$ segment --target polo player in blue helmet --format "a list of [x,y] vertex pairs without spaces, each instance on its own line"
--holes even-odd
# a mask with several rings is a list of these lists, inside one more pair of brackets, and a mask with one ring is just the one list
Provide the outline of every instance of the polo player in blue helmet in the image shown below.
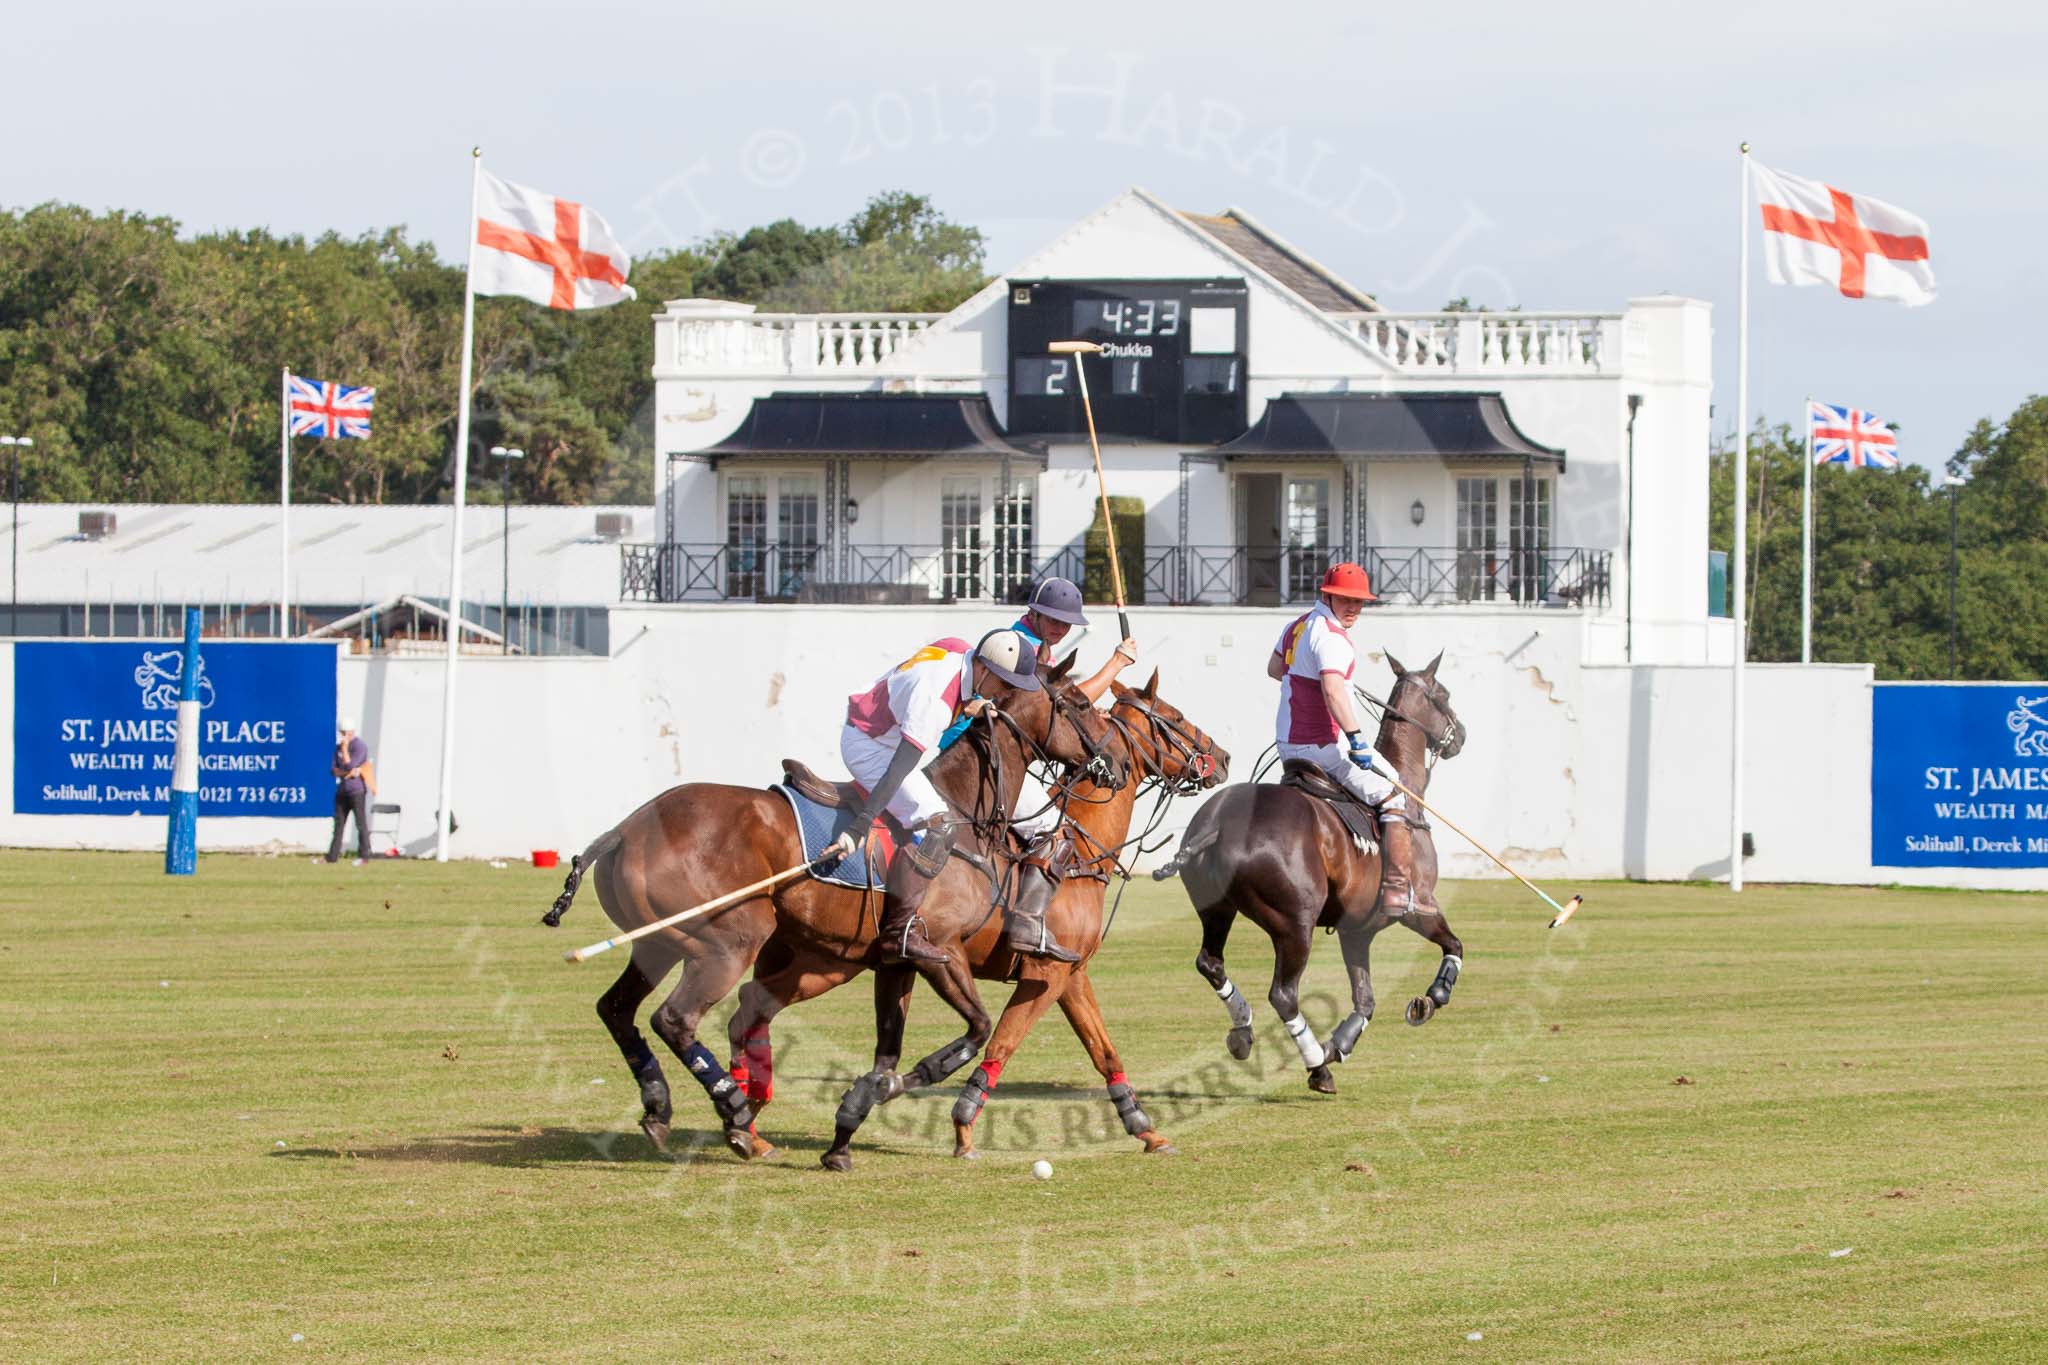
[[[1050,803],[1033,817],[1015,822],[1012,829],[1027,842],[1015,896],[1006,916],[1006,946],[1017,953],[1069,963],[1078,961],[1080,955],[1058,943],[1044,923],[1049,905],[1073,861],[1072,843],[1061,834],[1063,811]],[[1013,630],[1035,645],[1041,671],[1051,665],[1056,648],[1074,628],[1087,626],[1081,589],[1068,579],[1050,576],[1038,584]],[[1073,684],[1092,705],[1107,693],[1118,675],[1138,658],[1136,641],[1126,638],[1094,674]],[[1029,869],[1037,875],[1022,875],[1022,869]]]

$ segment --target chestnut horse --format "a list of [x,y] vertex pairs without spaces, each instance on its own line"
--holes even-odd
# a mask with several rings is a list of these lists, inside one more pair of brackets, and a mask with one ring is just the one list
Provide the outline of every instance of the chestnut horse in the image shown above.
[[[1408,1022],[1419,1025],[1447,1002],[1462,965],[1463,948],[1436,903],[1437,857],[1421,810],[1412,810],[1406,822],[1385,821],[1381,839],[1409,839],[1413,853],[1412,894],[1407,905],[1382,905],[1380,853],[1362,851],[1330,803],[1286,785],[1248,784],[1228,789],[1201,807],[1182,838],[1181,852],[1157,876],[1179,871],[1203,926],[1203,941],[1195,966],[1224,1002],[1232,1021],[1226,1046],[1240,1060],[1249,1055],[1253,1037],[1250,1008],[1224,969],[1223,952],[1233,921],[1242,913],[1274,941],[1275,966],[1268,998],[1302,1055],[1311,1089],[1332,1094],[1336,1087],[1329,1065],[1347,1058],[1375,1012],[1369,962],[1371,940],[1396,921],[1438,945],[1443,956],[1432,986],[1409,1006]],[[1384,707],[1374,748],[1405,786],[1424,796],[1431,756],[1455,757],[1466,735],[1436,674],[1441,654],[1424,669],[1412,672],[1388,655],[1397,682]],[[1299,987],[1316,927],[1335,928],[1352,985],[1353,1012],[1336,1026],[1327,1045],[1318,1043],[1299,1015]],[[1390,811],[1411,804],[1397,795],[1386,803]]]
[[[987,1045],[982,1064],[963,1089],[953,1111],[957,1157],[976,1157],[971,1127],[1007,1062],[1051,1004],[1058,1003],[1104,1081],[1125,1129],[1151,1153],[1173,1150],[1140,1108],[1106,1028],[1086,968],[1102,939],[1106,876],[1119,871],[1140,787],[1159,790],[1162,801],[1216,785],[1227,775],[1229,757],[1175,708],[1157,697],[1157,672],[1141,691],[1116,686],[1108,718],[1115,733],[1106,747],[1130,778],[1116,786],[1084,778],[1070,786],[1060,803],[1075,829],[1076,874],[1061,882],[1047,915],[1052,933],[1082,956],[1076,965],[1022,956],[1005,946],[1001,919],[963,901],[941,916],[927,907],[927,935],[981,980],[1017,982]],[[871,966],[871,924],[853,941],[818,936],[807,923],[785,922],[764,947],[729,1024],[733,1076],[745,1078],[756,1114],[772,1096],[772,1021],[783,1009],[841,986]],[[914,974],[900,965],[876,972],[877,1046],[872,1069],[848,1090],[839,1110],[834,1142],[820,1160],[829,1170],[851,1170],[851,1138],[874,1106],[932,1083],[921,1062],[908,1076],[897,1073]],[[1071,656],[1048,676],[1048,686],[1060,686],[1072,666]]]
[[[640,1086],[643,1129],[658,1149],[667,1142],[673,1112],[665,1074],[634,1021],[637,1008],[679,962],[686,964],[681,980],[650,1019],[651,1026],[705,1090],[723,1125],[727,1146],[745,1160],[770,1155],[775,1149],[756,1134],[743,1078],[728,1075],[696,1035],[702,1015],[730,993],[777,931],[799,925],[807,936],[879,959],[874,941],[879,894],[801,877],[726,909],[636,940],[629,963],[596,1009]],[[593,877],[604,912],[621,931],[640,927],[803,862],[805,850],[791,805],[771,789],[695,783],[670,788],[641,807],[579,854],[544,924],[557,926],[585,876]],[[989,854],[1004,847],[1027,764],[1047,760],[1076,771],[1091,766],[1113,784],[1123,780],[1103,746],[1112,729],[1070,686],[1021,691],[977,669],[989,710],[924,771],[965,825],[946,864],[931,885],[922,910],[928,924],[955,925],[989,915]],[[933,1083],[967,1064],[989,1036],[989,1019],[965,966],[955,960],[916,968],[966,1023],[966,1032],[917,1064]]]

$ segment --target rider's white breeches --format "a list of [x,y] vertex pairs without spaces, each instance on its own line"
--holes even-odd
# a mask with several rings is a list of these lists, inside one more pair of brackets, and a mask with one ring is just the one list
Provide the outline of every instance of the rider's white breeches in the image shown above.
[[1392,783],[1378,772],[1362,769],[1350,761],[1345,745],[1333,742],[1322,745],[1278,744],[1277,748],[1282,759],[1304,759],[1312,762],[1346,789],[1367,803],[1377,806],[1394,791]]
[[[884,776],[895,753],[895,745],[882,743],[851,725],[843,727],[840,746],[842,758],[854,780],[871,792]],[[914,829],[932,817],[944,813],[949,807],[921,770],[913,770],[904,780],[887,804],[887,812],[907,829]]]

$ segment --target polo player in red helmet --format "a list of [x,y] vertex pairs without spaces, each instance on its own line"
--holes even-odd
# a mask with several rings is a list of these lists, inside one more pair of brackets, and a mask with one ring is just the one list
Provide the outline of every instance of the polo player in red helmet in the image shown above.
[[1351,687],[1357,652],[1348,634],[1367,602],[1377,601],[1364,568],[1348,561],[1331,566],[1320,583],[1317,605],[1283,630],[1266,670],[1281,686],[1277,717],[1277,748],[1282,759],[1308,760],[1376,812],[1382,825],[1381,901],[1387,906],[1406,905],[1412,895],[1412,847],[1402,812],[1385,809],[1395,790],[1364,733]]

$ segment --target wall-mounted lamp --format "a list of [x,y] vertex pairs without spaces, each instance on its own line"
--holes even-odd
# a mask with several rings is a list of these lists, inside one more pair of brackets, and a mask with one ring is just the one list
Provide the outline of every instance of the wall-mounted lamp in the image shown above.
[[845,500],[843,506],[843,521],[850,526],[856,524],[859,516],[859,505],[856,499],[849,496]]
[[1425,508],[1422,500],[1418,499],[1412,503],[1409,510],[1412,524],[1419,527],[1423,524],[1425,517]]

